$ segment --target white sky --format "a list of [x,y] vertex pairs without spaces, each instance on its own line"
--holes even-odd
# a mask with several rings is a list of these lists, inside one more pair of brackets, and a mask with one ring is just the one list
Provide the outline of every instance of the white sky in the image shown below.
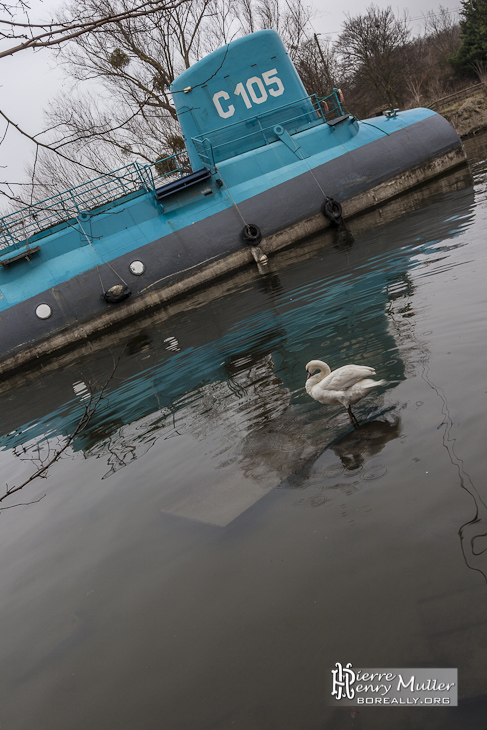
[[[28,51],[21,52],[13,57],[1,58],[0,93],[0,107],[15,122],[19,124],[30,134],[35,134],[44,129],[43,112],[48,100],[61,91],[68,94],[71,82],[62,82],[62,70],[57,67],[55,53],[41,50],[36,52]],[[372,2],[361,2],[361,0],[343,0],[339,3],[328,0],[307,0],[319,11],[312,23],[311,31],[320,34],[320,40],[324,42],[327,36],[333,39],[337,37],[347,14],[354,15],[363,13]],[[25,179],[25,168],[33,153],[33,145],[20,136],[15,130],[10,129],[5,140],[0,148],[0,180],[20,181]],[[375,0],[375,5],[385,9],[390,5],[397,16],[401,17],[406,7],[412,20],[411,26],[414,33],[420,33],[424,26],[423,17],[429,10],[436,11],[441,5],[449,10],[458,12],[461,0],[410,0],[407,6],[384,0]],[[45,19],[49,8],[56,4],[56,0],[33,0],[31,18],[40,17]],[[0,122],[0,137],[3,133],[4,125]]]
[[402,17],[406,10],[413,21],[411,25],[413,32],[420,33],[424,27],[423,18],[428,11],[437,11],[441,5],[448,10],[457,12],[460,8],[460,0],[411,0],[402,4],[392,0],[342,0],[338,3],[331,0],[315,0],[309,3],[319,11],[318,19],[313,22],[316,32],[325,34],[329,33],[338,35],[348,14],[354,16],[365,13],[367,8],[372,4],[382,9],[390,6],[397,17]]

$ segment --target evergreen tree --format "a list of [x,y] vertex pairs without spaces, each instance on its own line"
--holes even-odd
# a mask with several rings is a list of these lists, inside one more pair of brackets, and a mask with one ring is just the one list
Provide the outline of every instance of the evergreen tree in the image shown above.
[[478,69],[487,66],[487,0],[463,0],[461,12],[462,18],[460,23],[462,40],[460,48],[457,54],[453,57],[452,61],[455,67],[460,71],[473,76]]

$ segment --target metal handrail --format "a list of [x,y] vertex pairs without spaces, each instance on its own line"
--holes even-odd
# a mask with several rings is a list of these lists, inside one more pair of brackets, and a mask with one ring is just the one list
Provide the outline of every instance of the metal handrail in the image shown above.
[[209,166],[213,166],[218,162],[272,143],[280,138],[274,129],[278,124],[291,134],[325,123],[344,114],[340,103],[338,89],[334,89],[330,95],[320,98],[314,94],[255,116],[207,132],[204,137],[193,137],[192,141],[203,163]]
[[37,235],[45,233],[60,224],[65,224],[81,215],[91,212],[128,195],[146,192],[154,192],[156,187],[160,184],[182,176],[190,171],[187,153],[183,151],[148,165],[135,162],[76,186],[65,191],[6,215],[0,217],[0,250],[20,247]]

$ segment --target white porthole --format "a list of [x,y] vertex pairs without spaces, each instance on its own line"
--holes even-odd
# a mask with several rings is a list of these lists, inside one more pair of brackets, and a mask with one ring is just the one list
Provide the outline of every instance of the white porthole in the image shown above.
[[51,316],[52,312],[51,307],[44,303],[39,305],[38,305],[35,311],[37,317],[43,320],[47,319]]
[[144,263],[138,260],[134,260],[136,261],[131,262],[129,266],[129,269],[131,273],[137,276],[142,275],[145,271],[146,267],[145,267]]

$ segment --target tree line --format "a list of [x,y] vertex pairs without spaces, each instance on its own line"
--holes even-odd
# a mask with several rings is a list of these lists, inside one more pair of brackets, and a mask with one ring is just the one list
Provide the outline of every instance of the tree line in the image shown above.
[[[14,9],[0,2],[6,19],[0,21],[0,40],[7,38],[13,44],[2,55],[10,55],[32,47],[56,47],[60,62],[73,82],[73,94],[53,99],[46,112],[46,125],[53,132],[37,150],[30,172],[33,187],[28,194],[37,200],[134,160],[151,163],[184,149],[169,89],[174,78],[200,58],[235,38],[261,29],[272,28],[279,32],[308,92],[324,96],[334,87],[340,87],[345,97],[345,108],[362,119],[386,108],[422,106],[469,83],[471,78],[485,78],[487,66],[487,0],[463,0],[459,16],[442,7],[425,15],[425,30],[421,36],[413,36],[407,14],[398,17],[390,7],[383,9],[371,4],[362,14],[347,17],[337,38],[319,37],[313,29],[316,11],[299,0],[87,0],[69,1],[49,24],[28,26],[17,19],[25,1]],[[3,115],[5,124],[16,124]]]

